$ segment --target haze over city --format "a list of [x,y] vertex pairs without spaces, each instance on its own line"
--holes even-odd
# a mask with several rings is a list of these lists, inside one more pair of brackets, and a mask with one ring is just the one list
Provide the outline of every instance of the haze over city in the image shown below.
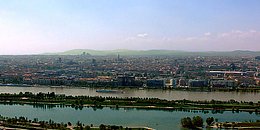
[[260,0],[0,0],[0,130],[27,129],[50,130],[179,130],[252,129],[260,129],[260,14]]
[[96,1],[86,0],[76,0],[78,1],[67,0],[0,0],[0,55],[13,54],[39,54],[47,52],[59,52],[74,49],[84,49],[107,50],[121,49],[140,50],[160,49],[192,51],[221,51],[244,50],[260,51],[260,47],[259,43],[260,39],[260,0],[224,0],[226,1],[212,0],[208,1],[204,0],[199,1],[195,0],[133,0],[129,1],[107,0],[100,0]]

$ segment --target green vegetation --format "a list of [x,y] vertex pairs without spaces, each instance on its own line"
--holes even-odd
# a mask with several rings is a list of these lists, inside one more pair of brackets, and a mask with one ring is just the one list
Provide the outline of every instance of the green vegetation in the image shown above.
[[29,104],[37,106],[46,105],[64,105],[73,107],[77,109],[81,109],[85,106],[91,106],[96,108],[109,107],[119,108],[120,107],[129,107],[149,109],[175,110],[176,109],[185,109],[192,110],[190,109],[199,110],[212,110],[217,112],[222,111],[228,110],[234,112],[245,111],[254,112],[259,115],[260,106],[260,102],[256,103],[250,102],[238,102],[234,100],[224,101],[218,101],[214,100],[208,101],[201,101],[179,100],[172,100],[170,101],[162,99],[154,98],[146,98],[128,97],[124,98],[114,97],[103,97],[95,96],[97,97],[85,96],[74,96],[58,95],[53,92],[51,93],[39,93],[35,94],[28,92],[23,93],[21,92],[18,94],[0,94],[0,103],[11,104]]
[[190,117],[185,117],[187,118],[183,118],[182,117],[181,122],[182,127],[187,128],[193,128],[193,126],[192,121]]
[[250,121],[251,122],[244,121],[246,122],[217,122],[213,125],[209,127],[213,128],[228,129],[260,129],[260,120],[258,120],[254,122]]
[[187,128],[192,128],[190,129],[201,127],[203,126],[203,119],[199,116],[194,116],[192,120],[191,119],[190,117],[182,118],[181,121],[182,127]]
[[38,119],[36,118],[32,120],[30,120],[25,117],[16,117],[12,118],[8,117],[4,117],[0,115],[0,122],[1,120],[0,126],[8,127],[10,128],[14,128],[31,129],[59,129],[63,130],[68,129],[67,126],[67,124],[61,123],[57,123],[51,120],[47,121],[38,121]]
[[212,117],[208,117],[206,120],[207,125],[209,126],[214,122],[214,118]]
[[193,116],[192,124],[196,127],[202,127],[203,125],[203,119],[199,116],[195,116],[194,118]]
[[[218,122],[218,121],[216,118],[214,123],[214,117],[209,117],[206,119],[207,127],[208,128],[218,128],[223,129],[221,128],[228,129],[240,129],[238,128],[245,129],[249,129],[253,128],[256,129],[260,129],[260,120],[256,120],[256,122],[251,121],[249,122]],[[186,117],[181,119],[181,123],[182,127],[192,129],[201,129],[203,126],[203,119],[199,116],[195,116],[191,119],[190,117]]]
[[89,125],[86,125],[78,121],[74,126],[73,126],[71,122],[65,123],[59,123],[55,122],[50,119],[49,121],[40,121],[36,118],[35,118],[32,120],[29,119],[25,117],[13,117],[15,118],[5,117],[0,115],[0,126],[6,127],[12,129],[16,128],[21,129],[29,129],[40,130],[51,129],[68,130],[72,129],[79,130],[149,130],[149,128],[137,128],[127,127],[112,125],[107,125],[101,124],[98,126],[93,126],[93,124]]

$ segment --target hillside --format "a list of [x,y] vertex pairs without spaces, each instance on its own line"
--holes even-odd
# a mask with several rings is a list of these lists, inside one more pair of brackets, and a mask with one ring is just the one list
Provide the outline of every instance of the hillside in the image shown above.
[[62,52],[54,53],[46,53],[43,55],[80,55],[84,53],[87,54],[99,56],[112,55],[116,55],[133,56],[142,56],[140,55],[147,56],[154,56],[159,55],[157,56],[167,55],[186,56],[195,56],[193,55],[202,56],[260,56],[260,51],[246,51],[242,50],[230,51],[217,51],[199,52],[190,52],[186,51],[170,50],[127,50],[123,49],[115,50],[99,50],[81,49],[73,49],[75,50],[70,50]]

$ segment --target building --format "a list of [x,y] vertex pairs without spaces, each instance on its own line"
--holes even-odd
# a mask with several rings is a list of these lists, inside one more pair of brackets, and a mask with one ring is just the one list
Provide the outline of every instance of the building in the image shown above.
[[146,83],[147,87],[154,88],[164,88],[165,86],[165,81],[162,79],[151,79],[147,80],[147,85]]
[[191,87],[207,87],[208,85],[208,81],[206,80],[189,80],[188,82],[188,86]]
[[256,78],[256,86],[260,86],[260,78]]
[[168,88],[176,88],[177,84],[176,80],[174,79],[166,79],[165,82],[165,87]]
[[117,79],[119,87],[120,86],[135,86],[135,77],[133,76],[118,76]]
[[256,56],[255,58],[256,60],[260,60],[260,56]]
[[235,81],[233,80],[219,79],[212,79],[210,82],[211,87],[225,88],[229,88],[236,87]]
[[182,78],[180,79],[179,80],[179,87],[187,87],[187,83],[186,79]]
[[242,76],[246,74],[245,72],[235,71],[208,71],[207,74],[209,76],[223,77],[234,76]]

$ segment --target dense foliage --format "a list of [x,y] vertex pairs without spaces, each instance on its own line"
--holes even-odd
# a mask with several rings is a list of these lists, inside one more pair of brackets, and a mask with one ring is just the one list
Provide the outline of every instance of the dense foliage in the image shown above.
[[192,120],[191,119],[190,117],[186,117],[181,119],[181,121],[182,127],[187,128],[193,128],[202,127],[203,125],[203,119],[199,116],[194,116]]

